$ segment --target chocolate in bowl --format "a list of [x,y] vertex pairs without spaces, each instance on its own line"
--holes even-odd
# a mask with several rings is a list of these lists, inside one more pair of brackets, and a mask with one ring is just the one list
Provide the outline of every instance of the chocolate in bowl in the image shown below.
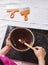
[[28,29],[24,28],[17,28],[13,29],[10,33],[10,37],[11,45],[15,50],[20,51],[25,51],[30,49],[26,46],[24,46],[26,45],[19,41],[20,38],[23,42],[24,41],[30,45],[33,45],[34,43],[34,36],[32,31]]

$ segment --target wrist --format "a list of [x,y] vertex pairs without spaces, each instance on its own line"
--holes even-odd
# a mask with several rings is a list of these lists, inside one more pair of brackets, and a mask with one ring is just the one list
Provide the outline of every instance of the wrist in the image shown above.
[[45,60],[44,57],[39,57],[38,60]]
[[10,45],[6,45],[7,48],[10,49],[11,49],[11,46]]
[[39,65],[45,65],[45,59],[41,57],[41,58],[38,59]]

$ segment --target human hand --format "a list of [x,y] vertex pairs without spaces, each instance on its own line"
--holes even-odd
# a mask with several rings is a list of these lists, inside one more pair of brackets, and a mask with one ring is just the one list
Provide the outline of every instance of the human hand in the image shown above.
[[37,46],[33,48],[35,54],[38,59],[39,60],[44,59],[46,54],[46,52],[44,48]]
[[0,54],[6,55],[10,50],[11,48],[10,36],[9,34],[6,40],[6,45],[0,50]]
[[6,46],[9,48],[11,48],[10,36],[10,34],[9,34],[6,40]]

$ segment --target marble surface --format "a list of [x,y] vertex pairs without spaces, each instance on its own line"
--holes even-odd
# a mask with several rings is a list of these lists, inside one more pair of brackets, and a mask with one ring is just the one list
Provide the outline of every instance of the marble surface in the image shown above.
[[19,21],[25,22],[24,19],[24,17],[19,14],[21,13],[16,13],[14,18],[12,19],[9,17],[9,14],[11,13],[7,13],[6,11],[9,7],[9,9],[13,8],[17,8],[21,9],[19,8],[29,7],[30,9],[30,15],[27,17],[29,17],[28,22],[31,23],[37,23],[44,24],[48,24],[48,0],[19,0],[21,1],[17,0],[19,1],[15,0],[14,1],[12,0],[7,0],[9,1],[3,0],[1,0],[0,3],[0,13],[1,11],[0,16],[1,14],[0,19],[12,20],[13,22],[13,20],[16,21],[16,20]]
[[[29,27],[37,28],[42,29],[47,29],[48,31],[48,0],[19,0],[21,1],[17,0],[6,0],[8,1],[4,0],[0,0],[0,16],[1,14],[0,19],[1,22],[5,21],[7,21],[3,23],[7,24],[5,23],[8,22],[6,23],[10,22],[8,21],[13,22],[14,25],[14,21],[17,25],[17,21],[19,23],[18,26],[20,23],[20,26],[25,26],[25,25]],[[20,15],[20,12],[16,13],[15,12],[15,16],[12,20],[10,17],[10,13],[9,13],[5,10],[13,8],[20,8],[18,9],[23,8],[25,7],[29,7],[30,9],[30,14],[28,16],[29,20],[28,18],[28,21],[24,21],[24,17]]]

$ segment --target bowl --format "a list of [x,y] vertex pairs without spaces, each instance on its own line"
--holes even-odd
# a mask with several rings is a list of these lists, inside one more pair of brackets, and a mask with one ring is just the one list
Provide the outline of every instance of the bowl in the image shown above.
[[[11,45],[15,50],[20,51],[26,51],[30,49],[30,48],[26,46],[26,45],[22,43],[23,40],[24,41],[30,45],[33,46],[34,42],[34,36],[33,32],[29,29],[25,28],[16,28],[12,29],[12,31],[10,33],[10,37]],[[22,41],[20,42],[21,39]]]

